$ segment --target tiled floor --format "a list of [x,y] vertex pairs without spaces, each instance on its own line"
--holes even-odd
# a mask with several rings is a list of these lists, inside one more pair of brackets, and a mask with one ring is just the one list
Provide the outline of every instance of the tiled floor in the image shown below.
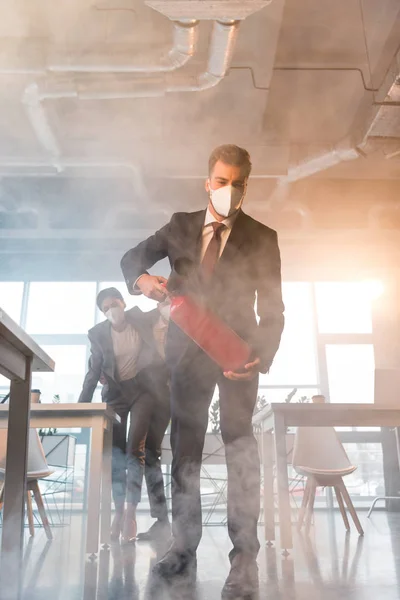
[[[102,551],[97,562],[85,564],[82,542],[82,517],[74,516],[70,527],[55,530],[55,539],[48,544],[41,529],[27,545],[25,558],[26,570],[24,578],[24,600],[211,600],[218,600],[229,567],[227,556],[231,545],[225,527],[206,527],[198,554],[198,582],[195,590],[181,584],[167,588],[160,588],[149,575],[152,565],[157,557],[155,549],[145,543],[126,548],[115,546],[108,551]],[[339,515],[331,516],[327,513],[319,513],[309,539],[296,535],[295,548],[289,558],[282,558],[279,548],[265,548],[263,542],[259,557],[260,579],[260,600],[398,600],[400,596],[400,515],[375,512],[371,521],[365,519],[366,513],[360,515],[365,528],[365,538],[359,538],[354,530],[347,537]],[[150,521],[144,516],[139,519],[139,529],[146,528]],[[260,528],[260,540],[263,541],[263,532]]]

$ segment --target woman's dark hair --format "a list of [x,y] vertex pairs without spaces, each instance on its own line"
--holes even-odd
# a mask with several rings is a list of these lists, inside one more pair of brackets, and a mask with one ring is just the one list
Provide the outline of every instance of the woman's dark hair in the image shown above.
[[114,287],[110,287],[100,291],[97,297],[96,302],[98,308],[102,311],[102,305],[105,298],[116,298],[122,301],[123,301],[123,297],[120,291]]

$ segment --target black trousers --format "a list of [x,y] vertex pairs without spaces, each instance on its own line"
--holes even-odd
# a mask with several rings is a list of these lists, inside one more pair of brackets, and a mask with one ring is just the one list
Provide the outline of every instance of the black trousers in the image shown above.
[[[165,368],[142,370],[134,379],[120,383],[121,395],[109,403],[121,418],[121,424],[114,424],[113,435],[113,448],[112,475],[114,503],[117,511],[122,511],[126,500],[136,506],[140,501],[143,476],[144,472],[147,487],[152,517],[163,519],[168,515],[161,464],[161,448],[164,435],[170,419],[170,401]],[[129,430],[128,432],[128,421],[130,417]]]
[[171,375],[171,443],[173,455],[172,470],[172,502],[173,532],[178,548],[194,552],[199,544],[202,532],[202,520],[200,490],[200,472],[204,442],[207,429],[209,408],[216,384],[219,390],[221,433],[225,446],[228,480],[228,531],[234,547],[230,555],[231,560],[238,553],[256,556],[259,549],[257,534],[257,525],[260,507],[260,465],[257,445],[252,428],[252,418],[257,398],[258,377],[246,382],[236,382],[226,379],[220,369],[192,342],[177,364],[170,361]]

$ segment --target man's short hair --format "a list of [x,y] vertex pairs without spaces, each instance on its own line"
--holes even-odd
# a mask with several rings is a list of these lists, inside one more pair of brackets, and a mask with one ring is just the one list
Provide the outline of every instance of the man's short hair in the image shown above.
[[211,175],[216,163],[219,161],[229,165],[240,167],[246,178],[250,175],[252,167],[250,156],[247,150],[232,144],[225,145],[222,145],[214,149],[209,158],[209,175]]
[[102,307],[103,301],[107,298],[116,298],[122,301],[124,300],[122,295],[120,291],[114,287],[110,287],[100,291],[97,297],[96,302],[98,308],[102,311]]

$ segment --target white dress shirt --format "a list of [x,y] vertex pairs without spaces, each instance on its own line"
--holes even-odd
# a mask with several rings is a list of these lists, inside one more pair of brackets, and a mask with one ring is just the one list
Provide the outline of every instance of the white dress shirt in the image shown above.
[[139,334],[131,324],[127,324],[125,328],[121,331],[117,331],[111,327],[111,334],[115,358],[118,377],[119,381],[125,381],[134,378],[137,374],[137,363],[142,343]]
[[[203,260],[205,253],[210,242],[213,236],[214,231],[212,225],[212,223],[217,221],[208,208],[207,209],[203,228],[202,237],[202,245],[201,249],[200,262]],[[222,222],[225,226],[221,233],[221,242],[219,256],[220,257],[225,247],[232,229],[235,220],[237,215],[237,211],[236,213],[225,219]]]

